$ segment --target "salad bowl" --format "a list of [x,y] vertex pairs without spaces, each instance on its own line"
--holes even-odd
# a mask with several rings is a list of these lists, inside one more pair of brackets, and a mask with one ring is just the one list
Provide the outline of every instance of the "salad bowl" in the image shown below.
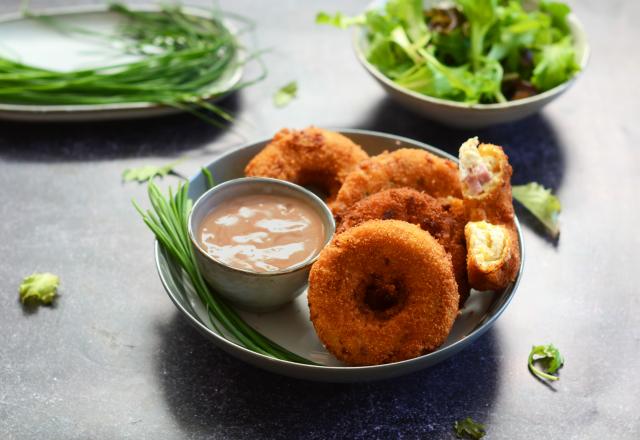
[[[353,45],[356,56],[367,72],[380,84],[390,97],[401,105],[427,118],[451,127],[469,129],[481,128],[516,121],[536,113],[569,89],[585,69],[588,63],[590,51],[585,31],[583,26],[575,14],[571,13],[566,17],[573,40],[576,57],[576,62],[580,67],[580,71],[576,73],[567,81],[547,91],[525,98],[501,103],[483,104],[471,104],[433,97],[406,88],[399,85],[385,75],[375,66],[368,61],[366,55],[369,44],[367,36],[367,30],[363,27],[357,27],[353,36]],[[368,10],[382,8],[386,2],[376,1],[369,5]],[[426,1],[425,7],[435,6],[442,2]]]

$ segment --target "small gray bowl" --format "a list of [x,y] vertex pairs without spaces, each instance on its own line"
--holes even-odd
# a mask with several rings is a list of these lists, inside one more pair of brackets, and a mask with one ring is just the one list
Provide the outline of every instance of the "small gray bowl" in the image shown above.
[[274,310],[293,300],[305,290],[311,266],[319,255],[286,269],[270,272],[256,272],[232,267],[212,257],[202,247],[196,235],[200,225],[213,208],[226,200],[245,195],[266,194],[294,197],[307,203],[318,213],[325,226],[324,246],[330,241],[335,231],[335,224],[333,216],[326,204],[313,193],[293,183],[276,179],[256,177],[248,177],[227,181],[212,188],[203,194],[195,203],[189,217],[188,232],[198,265],[205,280],[222,296],[239,307],[250,311],[263,312]]

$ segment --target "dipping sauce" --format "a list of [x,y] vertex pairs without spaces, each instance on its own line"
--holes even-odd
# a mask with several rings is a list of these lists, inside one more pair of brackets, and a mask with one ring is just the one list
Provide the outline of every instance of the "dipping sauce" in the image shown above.
[[225,201],[211,211],[203,220],[198,235],[200,242],[209,255],[227,265],[235,268],[257,272],[271,272],[288,268],[313,258],[323,247],[325,240],[325,226],[319,214],[308,204],[297,198],[280,195],[266,195],[262,194],[241,196],[234,199]]

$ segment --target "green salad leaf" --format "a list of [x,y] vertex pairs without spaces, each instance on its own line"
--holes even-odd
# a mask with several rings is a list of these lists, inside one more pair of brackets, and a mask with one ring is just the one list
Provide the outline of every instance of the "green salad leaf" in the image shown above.
[[525,185],[513,185],[512,190],[513,198],[519,202],[533,214],[547,229],[553,237],[557,237],[560,232],[558,222],[558,216],[561,210],[561,205],[559,199],[551,193],[551,190],[545,188],[537,182],[531,182]]
[[564,33],[565,36],[570,34],[569,24],[568,26],[567,18],[571,11],[570,7],[565,4],[560,2],[556,2],[552,1],[542,0],[540,3],[540,10],[550,15],[552,19],[553,25]]
[[389,0],[382,7],[374,8],[354,17],[347,17],[339,13],[331,15],[323,11],[317,15],[316,22],[343,28],[362,25],[366,30],[367,43],[363,49],[367,60],[381,72],[400,86],[425,95],[472,104],[503,102],[509,99],[519,99],[546,91],[570,79],[579,69],[567,20],[570,8],[562,3],[543,0],[535,10],[525,10],[520,0],[455,0],[452,7],[440,6],[424,11],[422,0]]
[[486,433],[484,425],[474,421],[474,420],[469,417],[458,421],[454,422],[454,430],[458,438],[470,438],[476,440],[481,439]]
[[[554,375],[564,364],[564,359],[557,348],[552,343],[547,345],[543,345],[533,346],[528,359],[528,366],[531,373],[540,378],[554,381],[559,380],[559,377]],[[542,365],[542,369],[536,367],[536,363]]]
[[543,47],[541,51],[534,56],[535,64],[531,81],[534,86],[540,90],[547,90],[561,84],[580,70],[575,58],[575,52],[569,37],[566,37],[557,43],[551,44]]
[[285,106],[293,100],[297,95],[298,87],[296,81],[293,81],[281,87],[274,95],[273,98],[273,102],[275,106],[280,108]]
[[457,4],[459,5],[470,24],[470,58],[475,70],[479,69],[484,56],[485,36],[498,17],[497,8],[497,0],[457,0]]
[[20,301],[24,304],[36,304],[40,303],[45,304],[51,304],[57,295],[57,291],[60,281],[59,277],[50,273],[35,273],[24,278],[19,288]]
[[147,181],[155,177],[163,177],[173,172],[173,168],[180,162],[174,162],[161,167],[148,165],[140,167],[127,169],[123,172],[122,176],[123,182],[128,182],[132,181],[143,182]]

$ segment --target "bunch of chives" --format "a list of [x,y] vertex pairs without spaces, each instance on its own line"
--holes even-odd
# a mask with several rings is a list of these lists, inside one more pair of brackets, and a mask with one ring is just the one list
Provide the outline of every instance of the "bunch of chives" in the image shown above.
[[187,14],[178,6],[165,6],[158,11],[134,11],[121,4],[110,4],[110,10],[124,17],[125,22],[117,35],[103,35],[86,29],[66,28],[52,17],[29,15],[64,32],[80,36],[101,38],[105,43],[114,44],[125,54],[138,56],[139,60],[100,67],[64,72],[50,70],[24,64],[18,61],[0,57],[0,102],[14,104],[37,105],[90,105],[128,103],[155,103],[181,108],[207,119],[202,110],[208,110],[225,119],[230,119],[229,115],[218,107],[208,102],[211,97],[242,87],[261,79],[264,73],[257,79],[239,84],[225,90],[222,84],[228,74],[240,66],[239,44],[227,27],[216,16],[203,17]]
[[245,322],[234,309],[212,292],[204,280],[198,268],[188,234],[188,219],[191,208],[193,202],[188,197],[188,184],[179,184],[174,194],[170,188],[166,199],[154,182],[149,182],[148,193],[152,209],[145,212],[134,202],[134,206],[142,216],[144,221],[154,234],[159,242],[187,274],[202,303],[207,309],[212,326],[223,336],[220,326],[238,341],[242,346],[255,352],[275,358],[305,364],[314,363],[287,350],[259,333]]

